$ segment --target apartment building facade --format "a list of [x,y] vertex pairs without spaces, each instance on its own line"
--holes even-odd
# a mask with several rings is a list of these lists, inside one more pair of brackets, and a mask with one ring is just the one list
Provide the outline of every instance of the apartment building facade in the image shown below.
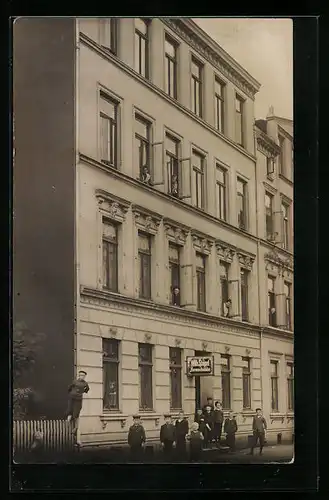
[[[254,98],[261,85],[190,19],[79,18],[65,25],[69,33],[66,42],[74,52],[68,88],[74,83],[75,111],[68,113],[74,136],[70,138],[75,157],[73,166],[74,258],[69,258],[76,288],[72,294],[72,367],[86,369],[91,390],[85,397],[80,422],[80,439],[83,444],[125,442],[132,415],[140,412],[149,439],[157,440],[164,412],[175,414],[182,409],[192,419],[196,408],[204,404],[208,395],[223,402],[225,411],[233,410],[238,416],[239,438],[245,439],[250,432],[254,408],[261,405],[269,422],[269,439],[275,439],[279,431],[288,437],[292,433],[293,409],[289,408],[293,374],[285,371],[293,362],[292,317],[292,267],[279,267],[278,260],[292,257],[292,185],[281,170],[270,178],[263,166],[266,157],[283,158],[286,166],[292,134],[286,123],[276,117],[268,118],[265,132],[254,123]],[[276,195],[275,203],[289,206],[289,221],[277,214],[282,207],[276,205],[272,215],[281,238],[284,226],[289,233],[289,247],[266,233],[265,191]],[[211,365],[208,377],[188,374],[186,358],[205,357]],[[290,283],[290,324],[286,324],[288,302],[282,299]],[[275,281],[275,299],[270,304],[268,284],[273,277]],[[57,43],[64,28],[58,23]],[[276,129],[284,139],[284,146],[275,135]]]

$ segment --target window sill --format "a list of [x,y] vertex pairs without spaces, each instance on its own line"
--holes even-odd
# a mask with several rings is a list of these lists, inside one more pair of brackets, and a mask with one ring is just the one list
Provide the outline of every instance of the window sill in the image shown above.
[[128,415],[120,413],[118,410],[113,410],[113,412],[110,410],[104,410],[104,413],[99,417],[102,425],[102,429],[105,430],[109,422],[120,422],[121,424],[121,428],[123,428],[126,426],[127,418],[130,416]]
[[289,422],[294,421],[294,413],[293,411],[289,411],[289,413],[288,411],[286,416],[287,420],[287,423],[291,423]]
[[155,412],[156,411],[148,410],[144,410],[140,409],[139,411],[139,415],[140,415],[142,421],[145,420],[151,421],[154,420],[155,422],[155,426],[157,426],[158,427],[160,423],[160,419],[162,415]]

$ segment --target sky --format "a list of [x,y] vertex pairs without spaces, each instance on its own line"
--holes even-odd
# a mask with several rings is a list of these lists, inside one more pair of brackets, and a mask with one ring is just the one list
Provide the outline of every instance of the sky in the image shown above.
[[271,105],[273,105],[275,115],[293,119],[293,23],[291,19],[260,18],[194,18],[193,20],[261,84],[261,88],[255,97],[255,119],[265,118]]

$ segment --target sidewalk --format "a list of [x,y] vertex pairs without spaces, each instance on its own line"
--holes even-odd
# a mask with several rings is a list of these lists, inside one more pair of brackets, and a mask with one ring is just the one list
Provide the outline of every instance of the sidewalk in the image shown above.
[[292,444],[283,444],[281,445],[269,445],[264,447],[262,455],[259,455],[259,448],[255,448],[254,455],[250,455],[250,450],[248,449],[239,450],[233,453],[226,453],[210,457],[211,452],[204,452],[209,454],[209,458],[205,461],[212,461],[224,463],[269,463],[271,462],[288,463],[292,460],[294,453],[294,448]]

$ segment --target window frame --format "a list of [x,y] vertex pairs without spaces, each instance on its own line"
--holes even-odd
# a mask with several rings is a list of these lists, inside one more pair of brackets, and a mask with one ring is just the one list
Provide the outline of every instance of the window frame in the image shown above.
[[[178,56],[177,58],[179,43],[166,33],[165,34],[165,43],[164,47],[165,61],[165,93],[170,97],[177,100],[178,92],[178,80],[177,76],[178,60]],[[174,57],[169,54],[166,49],[166,42],[174,48],[174,53],[175,53]],[[173,92],[171,92],[171,78],[170,80],[171,73],[171,69],[173,69]]]
[[[112,17],[108,18],[99,18],[99,45],[112,53],[113,55],[117,56],[118,52],[118,34],[119,22],[119,18]],[[101,24],[106,22],[109,27],[110,32],[109,41],[108,39],[109,44],[102,43]],[[109,29],[105,25],[105,30]]]
[[[292,287],[292,283],[285,281],[284,282],[284,287],[288,287],[288,291],[289,295],[285,294],[285,323],[286,327],[290,332],[292,329],[292,293],[291,295]],[[287,312],[287,304],[289,309],[289,315]]]
[[[229,298],[229,278],[230,264],[227,262],[220,259],[219,263],[220,267],[226,268],[225,269],[225,279],[224,279],[222,274],[220,274],[221,299],[221,316],[225,316],[224,304]],[[223,291],[227,292],[224,295]]]
[[[283,226],[283,239],[282,243],[285,250],[289,250],[290,246],[290,204],[281,199],[282,224]],[[284,209],[286,210],[286,214],[285,216]]]
[[[143,171],[144,166],[148,166],[147,167],[152,180],[153,176],[152,167],[152,150],[151,152],[152,144],[152,129],[153,123],[146,118],[140,113],[135,110],[134,117],[135,128],[134,133],[134,141],[139,140],[138,168],[139,173],[138,177],[140,181],[142,181]],[[141,136],[136,130],[136,121],[143,124],[146,128],[146,137]],[[143,160],[141,152],[141,146],[143,145],[145,146],[146,158],[146,162],[140,161]]]
[[[232,399],[232,395],[231,393],[232,389],[231,378],[231,356],[228,354],[220,354],[221,361],[225,359],[227,360],[227,364],[220,363],[221,367],[221,373],[222,395],[222,404],[223,410],[231,410]],[[228,389],[227,395],[224,391],[224,387],[227,383]],[[225,382],[226,379],[226,384]]]
[[[183,365],[182,361],[183,349],[176,347],[169,347],[169,360],[170,382],[170,410],[182,410],[183,406],[183,389],[182,385],[183,379],[182,375],[183,371]],[[175,375],[174,371],[178,372],[179,376],[177,382],[176,380],[178,390],[177,405],[174,404],[173,391],[173,383],[175,379],[174,375]],[[175,363],[174,360],[175,357],[171,355],[174,353],[179,353],[178,359],[180,363]]]
[[[218,176],[216,175],[216,198],[217,214],[217,219],[227,222],[228,217],[227,210],[227,203],[228,199],[227,192],[228,183],[227,185],[228,170],[220,164],[216,162],[216,174],[220,171],[223,175],[224,181],[218,180]],[[222,217],[221,210],[221,203],[222,193],[224,197],[223,205],[224,213]]]
[[281,134],[279,132],[278,137],[279,144],[280,150],[280,152],[278,156],[279,160],[279,174],[280,174],[285,177],[286,177],[286,171],[285,158],[284,151],[286,138]]
[[[100,162],[114,169],[118,170],[119,162],[119,118],[120,102],[111,95],[102,89],[99,89],[99,123],[100,139],[99,150]],[[102,143],[102,120],[107,120],[108,124],[107,136],[111,138],[107,143],[106,147],[108,155],[108,158],[102,158],[104,145]],[[101,103],[107,103],[114,106],[114,119],[110,116],[104,110],[106,106]]]
[[[276,278],[277,277],[268,275],[267,277],[267,281],[268,287],[267,285],[268,305],[268,320],[269,326],[276,327],[277,325],[277,312],[276,310],[273,316],[271,313],[271,309],[272,307],[276,309],[276,295],[275,290]],[[272,283],[272,288],[273,289],[269,290],[269,281],[273,282]]]
[[[206,158],[204,154],[193,148],[192,151],[192,169],[194,181],[193,185],[194,189],[194,201],[192,197],[194,207],[204,211],[206,203],[205,202],[205,164]],[[201,169],[194,164],[194,157],[199,157],[201,161]],[[199,178],[201,183],[201,192],[200,190],[201,198],[201,202],[199,207]]]
[[[270,242],[273,238],[274,230],[274,195],[268,191],[265,191],[265,228],[266,240]],[[266,199],[268,198],[270,202],[270,206],[268,207],[267,208]],[[270,213],[267,213],[269,209]],[[270,233],[269,230],[269,225],[270,227]]]
[[271,384],[271,411],[274,412],[278,412],[279,410],[279,361],[275,359],[270,359],[270,368],[272,365],[276,367],[275,369],[275,373],[273,375],[272,368],[270,374]]
[[[204,64],[200,61],[193,55],[191,57],[191,94],[192,104],[191,108],[193,113],[203,119],[203,78]],[[197,76],[193,74],[192,68],[193,64],[197,66],[199,71],[198,70],[199,75]],[[197,110],[197,108],[197,97],[198,95],[199,105]]]
[[[134,40],[135,44],[134,47],[135,53],[134,51],[135,63],[134,68],[136,72],[145,78],[149,80],[149,32],[150,20],[143,18],[138,18],[145,24],[146,34],[142,33],[137,27],[135,22]],[[141,40],[145,41],[144,42],[144,56],[145,64],[144,71],[141,71],[142,60],[141,56],[142,50],[142,45]],[[136,58],[136,54],[137,48],[138,48],[138,58]],[[138,70],[136,67],[138,61]],[[136,45],[136,40],[138,44],[138,47]]]
[[196,264],[196,269],[197,289],[197,310],[201,312],[206,312],[206,274],[207,256],[199,252],[196,252],[196,260],[198,257],[202,258],[203,266],[202,268]]
[[[226,84],[216,76],[215,77],[215,127],[220,133],[225,134],[225,97],[224,93],[225,93]],[[217,83],[221,89],[221,94],[218,94],[217,89]],[[218,111],[220,107],[220,112]]]
[[[153,369],[154,365],[153,352],[153,345],[146,343],[138,343],[138,356],[139,378],[139,411],[153,411],[154,407],[154,403],[153,378]],[[149,369],[150,379],[149,393],[146,395],[144,392],[147,386],[142,382],[148,377],[142,376],[142,369],[146,367]],[[148,361],[142,360],[140,352],[142,347],[145,349],[146,345],[150,352],[150,360]],[[148,401],[143,406],[143,399],[145,402],[146,398]]]
[[[170,276],[170,298],[171,296],[170,304],[173,305],[181,305],[180,296],[179,296],[178,300],[179,304],[174,304],[173,295],[173,290],[174,286],[176,286],[180,289],[181,278],[180,273],[181,266],[180,262],[181,258],[181,246],[173,243],[174,242],[169,241],[169,257],[168,261]],[[177,261],[171,258],[170,253],[170,247],[177,249],[178,257]],[[173,282],[173,275],[172,271],[173,269],[173,265],[177,272],[177,282],[175,285]]]
[[[119,270],[118,251],[119,243],[118,239],[119,233],[119,224],[103,215],[102,218],[102,285],[103,289],[111,292],[118,293],[118,280]],[[115,255],[114,258],[116,267],[114,273],[114,283],[112,287],[109,283],[111,281],[110,276],[110,266],[109,255],[110,257],[109,246],[111,245]],[[104,226],[111,225],[115,230],[115,241],[109,237],[104,235]],[[107,259],[107,265],[104,270],[104,245],[106,245]],[[104,282],[104,271],[106,274],[105,284]]]
[[[238,211],[237,215],[238,217],[238,228],[242,230],[247,231],[248,227],[248,219],[247,198],[247,194],[248,182],[238,175],[237,178],[237,183],[241,183],[243,187],[243,193],[239,192],[238,186],[237,185],[237,190],[238,208],[240,204],[239,201],[240,196],[242,199],[242,203],[243,211]],[[241,213],[243,214],[241,218]]]
[[[243,365],[242,370],[242,374],[243,400],[243,409],[250,409],[252,408],[251,375],[252,374],[251,367],[251,358],[248,356],[243,356],[242,358],[242,362],[247,362],[248,366]],[[245,384],[247,387],[247,391],[245,391]]]
[[[249,320],[249,283],[250,271],[242,267],[240,269],[240,282],[241,304],[241,317],[242,321],[248,322]],[[243,289],[244,291],[245,289],[245,302],[246,306],[244,311]],[[246,282],[244,283],[243,284],[242,276],[246,276]]]
[[[168,187],[167,191],[169,195],[178,198],[180,197],[181,189],[181,173],[179,157],[181,144],[181,140],[179,139],[169,132],[165,132],[165,149],[166,167]],[[173,187],[172,180],[174,175],[177,175],[177,182],[178,186],[177,190],[177,194],[173,194]],[[167,149],[167,141],[170,141],[175,144],[176,153],[173,153]]]
[[[120,409],[120,351],[121,345],[119,340],[115,339],[106,338],[102,338],[102,350],[103,354],[102,359],[103,385],[103,412],[118,412]],[[115,395],[116,401],[114,405],[107,407],[106,402],[105,392],[108,385],[106,381],[108,375],[107,368],[105,368],[111,366],[115,366],[114,370],[116,371],[116,382],[117,386]],[[106,344],[111,344],[116,345],[116,357],[106,356]]]
[[[244,147],[245,138],[244,135],[244,113],[245,99],[240,96],[240,95],[236,93],[235,96],[235,120],[236,138],[236,142],[239,146]],[[239,136],[241,133],[241,142],[239,142],[237,135],[237,116],[239,116],[240,129]],[[237,102],[241,103],[240,104],[240,110],[237,110]]]
[[[138,231],[138,249],[139,271],[139,299],[150,300],[152,299],[152,239],[152,235],[148,233],[142,231]],[[144,282],[144,268],[145,264],[144,261],[144,257],[148,257],[148,275],[149,285],[147,293],[145,290],[146,286]],[[148,239],[148,250],[140,249],[139,239],[141,236]]]
[[294,412],[294,404],[295,400],[294,387],[294,363],[290,360],[287,364],[288,373],[287,374],[287,406],[288,412]]

